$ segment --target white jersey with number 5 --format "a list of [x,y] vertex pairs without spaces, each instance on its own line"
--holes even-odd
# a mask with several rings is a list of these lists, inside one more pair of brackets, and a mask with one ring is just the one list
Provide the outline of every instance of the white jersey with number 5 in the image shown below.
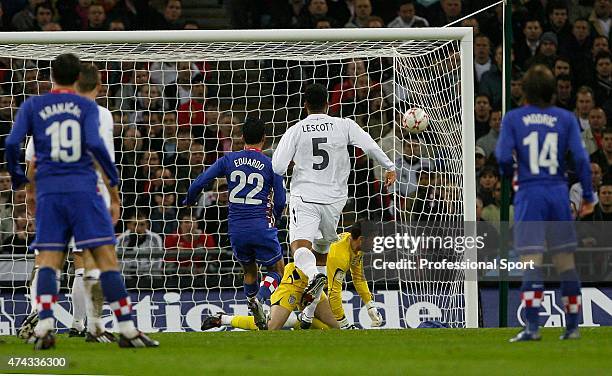
[[[115,154],[113,136],[113,120],[111,112],[107,109],[101,106],[98,106],[99,114],[99,120],[100,124],[99,131],[101,137],[104,142],[111,159],[114,163],[114,156]],[[98,180],[97,185],[100,193],[103,197],[107,206],[110,207],[110,195],[102,178],[101,174],[97,170]],[[25,155],[25,160],[29,162],[34,160],[35,154],[34,144],[33,144],[31,136],[27,143]]]
[[367,154],[373,157],[387,170],[394,170],[394,164],[367,133],[353,120],[329,116],[325,114],[312,114],[288,129],[282,137],[273,155],[272,162],[274,172],[280,175],[285,174],[290,162],[294,162],[290,191],[291,196],[300,196],[304,201],[323,204],[330,204],[347,199],[348,191],[347,183],[350,171],[349,155],[347,146],[351,145],[359,147]]

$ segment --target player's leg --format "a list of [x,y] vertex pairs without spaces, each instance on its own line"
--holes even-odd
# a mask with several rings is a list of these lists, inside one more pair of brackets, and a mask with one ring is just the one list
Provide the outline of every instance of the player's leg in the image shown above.
[[339,329],[339,325],[332,311],[328,300],[325,294],[322,294],[321,299],[319,303],[315,312],[315,317],[317,318],[327,326],[331,329]]
[[257,263],[262,266],[265,266],[267,270],[265,275],[260,283],[259,289],[257,297],[261,302],[266,302],[278,287],[281,281],[285,266],[283,258],[282,251],[278,238],[278,234],[275,228],[265,230],[261,234],[257,234],[255,241],[255,258]]
[[82,256],[85,270],[84,279],[84,284],[87,318],[87,327],[86,342],[98,342],[103,343],[116,342],[115,336],[104,328],[102,321],[102,314],[104,302],[104,298],[99,279],[100,273],[92,253],[89,249],[83,249]]
[[560,339],[574,339],[579,338],[578,326],[579,322],[579,315],[581,307],[581,289],[579,277],[576,271],[575,265],[574,254],[569,252],[556,253],[552,258],[554,264],[561,281],[561,294],[565,313],[566,325],[566,330]]
[[539,313],[542,303],[544,288],[542,268],[543,255],[546,239],[546,228],[544,220],[548,217],[548,208],[542,190],[525,188],[518,191],[515,200],[514,244],[522,262],[529,263],[535,266],[523,271],[523,281],[521,287],[521,300],[524,308],[525,318],[525,329],[509,341],[513,342],[540,340],[539,327]]
[[[327,285],[326,265],[327,261],[327,256],[331,243],[338,239],[337,232],[337,228],[343,208],[345,204],[345,200],[327,205],[319,205],[317,208],[319,211],[321,219],[319,226],[317,235],[314,240],[313,244],[313,248],[316,260],[316,264],[318,276],[324,276],[325,281],[325,285]],[[319,292],[317,296],[314,296],[313,303],[309,305],[304,304],[305,308],[302,312],[302,323],[304,328],[308,327],[308,323],[313,321],[311,320],[315,315],[316,307],[321,293]],[[308,300],[308,289],[304,295]]]
[[38,277],[39,262],[38,251],[35,251],[35,257],[34,266],[31,273],[28,289],[29,289],[30,305],[30,313],[22,323],[17,333],[17,337],[27,340],[34,335],[34,328],[38,322],[38,317],[36,297],[37,296],[36,292]]
[[290,222],[289,226],[290,242],[290,246],[296,267],[297,267],[312,281],[318,273],[316,266],[317,262],[313,251],[312,242],[318,230],[321,219],[319,211],[315,204],[304,203],[300,197],[290,196]]
[[257,297],[259,291],[258,282],[258,268],[256,262],[252,262],[247,264],[242,264],[243,272],[244,273],[243,282],[244,291],[246,296],[249,309],[257,325],[261,330],[265,330],[267,321],[265,312],[264,311],[262,303]]
[[73,320],[71,328],[69,332],[69,337],[74,337],[76,336],[81,337],[85,336],[84,329],[85,329],[86,309],[86,299],[84,283],[84,271],[85,273],[84,262],[82,256],[82,250],[74,248],[72,244],[72,252],[75,272],[72,287]]
[[[111,308],[118,322],[120,334],[119,347],[154,347],[160,344],[156,341],[152,340],[136,329],[133,321],[131,303],[122,277],[119,271],[119,266],[114,245],[115,241],[114,232],[110,215],[101,197],[92,192],[73,195],[72,218],[78,218],[73,228],[76,246],[80,248],[88,248],[92,250],[95,261],[101,272],[100,281],[103,293]],[[88,213],[84,217],[82,213]]]

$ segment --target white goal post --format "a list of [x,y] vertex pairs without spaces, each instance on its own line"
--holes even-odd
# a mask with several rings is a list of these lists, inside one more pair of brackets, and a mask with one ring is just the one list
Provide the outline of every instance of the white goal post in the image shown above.
[[[394,161],[402,158],[405,134],[397,119],[410,107],[422,107],[430,116],[430,126],[418,139],[421,159],[428,159],[426,183],[404,181],[388,195],[380,186],[380,168],[352,153],[356,174],[351,179],[350,199],[338,231],[343,230],[358,218],[383,219],[388,214],[399,227],[433,219],[424,215],[426,206],[436,207],[436,221],[459,227],[476,220],[476,178],[475,174],[473,37],[471,28],[274,30],[210,30],[90,32],[0,32],[0,59],[10,62],[11,82],[4,84],[4,95],[23,98],[43,91],[39,82],[48,81],[48,63],[59,54],[73,52],[83,60],[96,62],[106,78],[106,93],[98,101],[117,114],[118,130],[118,165],[124,178],[131,178],[135,187],[147,187],[146,195],[134,188],[132,202],[124,201],[124,213],[140,211],[142,205],[150,214],[163,204],[155,202],[155,194],[174,194],[175,201],[182,194],[180,178],[193,179],[190,157],[195,143],[203,145],[204,163],[208,167],[212,155],[236,147],[235,133],[224,134],[221,118],[230,118],[230,124],[241,123],[245,115],[256,111],[266,120],[272,150],[286,128],[303,117],[301,94],[307,83],[320,82],[330,87],[334,115],[357,119]],[[176,261],[167,245],[140,258],[128,261],[130,250],[119,254],[125,265],[137,265],[125,275],[133,280],[128,289],[150,318],[150,330],[197,330],[198,313],[223,309],[246,312],[241,289],[239,266],[233,262],[223,242],[223,226],[219,225],[216,230],[203,229],[214,238],[215,245],[194,249],[186,267],[168,268],[168,264]],[[439,309],[428,314],[455,327],[478,327],[478,285],[475,271],[455,271],[440,276],[439,282],[399,271],[388,284],[384,272],[369,283],[373,293],[397,291],[397,302],[384,308],[397,310],[398,327],[414,327],[415,321],[406,317],[415,301],[431,303]],[[162,132],[157,149],[161,176],[142,176],[142,168],[152,175],[151,166],[139,160],[146,152],[150,162],[155,138],[143,134],[155,128],[154,112],[161,112],[159,121],[165,121],[165,113],[175,111],[184,100],[190,107],[195,85],[205,82],[199,110],[203,113],[201,133],[195,136],[194,114],[185,114],[188,124],[169,136]],[[30,257],[16,254],[0,258],[1,270],[14,271],[13,283],[0,285],[5,311],[18,323],[27,315],[23,286],[26,272],[19,265]],[[220,224],[224,220],[218,184],[205,199],[196,218],[200,224],[210,220],[207,213],[215,213]],[[166,211],[161,226],[149,215],[149,225],[166,231]],[[430,188],[433,196],[421,199],[420,183]],[[476,249],[467,249],[462,258],[476,261]],[[175,304],[182,303],[189,290],[192,297],[188,309]],[[165,306],[165,314],[153,309],[155,298]],[[148,69],[146,81],[138,83],[138,71]],[[139,93],[145,86],[151,96],[144,102]],[[167,88],[176,86],[173,101],[168,101]],[[171,149],[165,147],[168,136],[178,140]],[[186,85],[178,84],[182,71],[188,72]],[[367,316],[357,305],[355,321]],[[166,186],[165,169],[176,184]],[[357,192],[366,192],[367,203],[363,204]],[[407,175],[422,173],[406,166]],[[185,147],[189,157],[178,162]],[[180,227],[176,211],[172,220]],[[143,196],[150,196],[149,202],[142,203]],[[159,192],[150,189],[159,183]],[[180,317],[170,318],[171,311]],[[181,147],[181,137],[187,142]]]

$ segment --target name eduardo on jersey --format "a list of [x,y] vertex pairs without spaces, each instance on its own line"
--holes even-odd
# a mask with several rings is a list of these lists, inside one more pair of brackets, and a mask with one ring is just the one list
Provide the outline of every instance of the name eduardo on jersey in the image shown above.
[[248,158],[244,157],[241,157],[234,160],[233,163],[236,168],[244,165],[245,166],[249,166],[256,169],[261,171],[265,168],[265,164],[261,161],[257,159]]

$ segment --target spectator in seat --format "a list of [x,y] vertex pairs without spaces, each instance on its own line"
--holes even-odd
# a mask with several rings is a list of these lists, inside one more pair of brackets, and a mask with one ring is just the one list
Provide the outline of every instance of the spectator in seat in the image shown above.
[[[156,176],[161,176],[162,170],[161,160],[158,153],[153,151],[145,151],[140,156],[138,161],[137,176],[137,192],[143,194],[148,194],[153,191],[161,190],[162,180],[159,180],[158,186],[155,186]],[[151,205],[146,199],[146,207]]]
[[490,128],[489,127],[490,115],[492,110],[489,98],[487,95],[482,94],[478,94],[475,99],[475,138],[476,140],[483,136],[487,134]]
[[322,17],[317,19],[316,19],[314,28],[319,29],[328,29],[333,27],[333,22],[331,18],[326,17]]
[[602,148],[598,150],[590,156],[591,161],[598,164],[600,167],[604,176],[612,176],[612,128],[608,127],[602,133]]
[[573,23],[572,36],[568,50],[566,53],[570,59],[572,67],[574,67],[574,76],[576,79],[576,84],[579,85],[589,82],[591,69],[590,65],[592,60],[591,53],[592,40],[588,21],[584,19],[578,19]]
[[482,137],[477,140],[476,145],[481,147],[484,151],[486,153],[486,157],[489,158],[493,153],[498,139],[501,126],[501,122],[502,116],[501,111],[495,110],[491,112],[489,123],[490,131],[486,135]]
[[7,237],[2,244],[2,253],[7,254],[26,254],[28,251],[28,247],[33,240],[35,231],[34,220],[33,218],[29,220],[26,216],[18,216],[13,219],[14,221],[13,234]]
[[331,94],[331,98],[329,112],[332,114],[340,114],[342,117],[342,105],[345,103],[355,103],[357,92],[360,87],[368,87],[372,91],[381,90],[380,85],[377,81],[371,79],[368,75],[364,60],[360,59],[352,59],[347,62],[345,66],[345,72],[343,77],[347,77],[341,82],[336,84],[333,88]]
[[591,50],[591,54],[594,58],[601,52],[610,52],[609,45],[609,41],[607,37],[597,35],[599,36],[595,36],[593,40],[593,44]]
[[180,193],[186,193],[192,181],[204,171],[204,149],[202,144],[195,142],[190,144],[189,162],[187,166],[178,166],[177,171],[177,191]]
[[163,125],[163,144],[162,149],[163,161],[164,165],[174,164],[173,163],[175,159],[177,150],[177,134],[178,130],[177,119],[177,115],[175,111],[164,112]]
[[384,20],[381,18],[377,16],[372,16],[368,18],[368,19],[366,27],[369,28],[384,28],[385,26]]
[[197,21],[193,20],[186,20],[183,25],[183,29],[186,30],[199,30],[200,28],[199,24]]
[[171,30],[178,30],[184,28],[180,21],[182,13],[182,4],[180,0],[166,0],[163,12],[163,20],[160,26],[160,29]]
[[390,22],[387,26],[391,28],[400,28],[423,27],[429,27],[429,22],[425,18],[417,16],[416,13],[415,5],[413,0],[402,0],[399,5],[397,14],[398,14],[396,18]]
[[430,21],[431,26],[437,27],[441,27],[453,22],[461,18],[462,14],[462,4],[461,0],[440,0],[440,5],[442,12],[437,11],[434,7],[430,14],[428,18],[431,22]]
[[310,0],[307,7],[302,8],[301,13],[297,26],[304,29],[313,28],[316,24],[316,20],[323,17],[327,17],[328,9],[327,0]]
[[494,64],[491,69],[483,74],[479,86],[479,92],[486,95],[490,98],[491,106],[495,108],[501,108],[502,103],[502,86],[501,88],[502,74],[503,50],[501,45],[495,49]]
[[204,220],[204,232],[213,236],[217,245],[221,247],[229,247],[230,245],[229,238],[227,234],[228,230],[228,214],[229,194],[227,190],[228,187],[225,179],[217,179],[211,195],[202,195],[206,198],[208,196],[210,201],[207,206],[204,207],[199,217],[199,218]]
[[43,31],[46,25],[52,22],[54,15],[54,11],[52,6],[48,3],[43,3],[36,6],[35,15],[35,22],[34,31]]
[[570,76],[571,78],[571,64],[569,60],[565,57],[560,56],[556,58],[554,65],[552,70],[555,77],[558,77],[562,75]]
[[593,11],[589,17],[589,21],[594,32],[601,36],[609,38],[612,36],[612,3],[608,0],[595,0],[593,6]]
[[3,169],[0,169],[0,243],[1,243],[12,234],[13,230],[12,215],[12,201],[11,178],[9,172]]
[[552,70],[555,62],[557,58],[557,50],[558,42],[557,38],[555,34],[551,32],[546,32],[542,34],[536,55],[529,59],[525,64],[525,68],[538,64],[542,64],[548,66]]
[[[596,163],[591,162],[590,165],[591,169],[593,190],[594,204],[598,204],[598,194],[599,188],[602,183],[602,171],[599,165]],[[569,194],[570,202],[574,205],[579,213],[582,203],[582,197],[583,191],[580,182],[578,182],[573,184],[570,188]]]
[[182,269],[189,269],[193,268],[202,273],[205,266],[204,257],[194,255],[194,251],[200,250],[203,248],[215,248],[216,244],[213,236],[206,234],[199,229],[194,217],[191,213],[185,212],[179,216],[179,225],[176,232],[167,236],[164,242],[167,252],[164,259],[166,262],[175,263]]
[[49,22],[43,26],[42,31],[50,32],[55,31],[61,31],[63,30],[60,24],[59,24],[55,22]]
[[559,51],[567,52],[567,48],[572,36],[572,27],[569,21],[569,11],[566,0],[556,0],[548,5],[548,22],[546,30],[553,33],[557,36]]
[[126,231],[119,235],[117,239],[117,251],[120,256],[126,252],[133,253],[137,257],[146,258],[150,258],[152,253],[160,253],[164,251],[163,242],[160,236],[150,230],[150,224],[148,218],[141,212],[131,214],[128,218]]
[[[499,233],[500,219],[501,190],[501,181],[496,181],[493,191],[493,202],[483,208],[482,213],[482,219],[492,224],[497,230]],[[514,209],[513,205],[510,205],[509,212],[509,218],[510,226],[512,226],[514,217]]]
[[494,191],[496,183],[499,181],[499,174],[496,168],[492,166],[487,165],[482,169],[478,179],[477,195],[481,197],[483,201],[484,207],[494,202]]
[[395,185],[395,191],[400,195],[404,197],[411,196],[416,192],[418,185],[418,178],[416,171],[426,168],[429,169],[431,164],[430,159],[421,156],[421,141],[415,136],[409,136],[404,142],[403,155],[397,158],[396,161],[397,181]]
[[603,142],[603,132],[607,125],[607,117],[605,111],[599,107],[595,107],[590,111],[588,116],[589,126],[581,135],[586,149],[589,154],[592,154],[603,147],[602,140]]
[[35,30],[36,22],[36,7],[41,4],[47,0],[28,0],[28,3],[26,7],[14,15],[12,19],[12,24],[14,28],[18,31],[30,31]]
[[372,5],[370,0],[354,0],[354,16],[346,23],[345,28],[362,28],[367,27],[367,23],[369,18],[372,14]]
[[612,95],[612,53],[603,51],[599,53],[595,58],[595,68],[596,74],[595,79],[592,85],[595,96],[595,103],[600,106],[604,106],[608,102],[609,102]]
[[124,21],[122,19],[116,18],[117,19],[112,19],[109,23],[108,30],[111,31],[124,31],[126,30],[126,26]]
[[576,101],[575,112],[579,122],[582,132],[589,127],[588,116],[591,110],[595,107],[594,94],[591,88],[587,86],[583,86],[578,89],[576,96]]
[[523,101],[522,78],[523,77],[522,73],[517,71],[513,71],[511,77],[511,108],[516,108],[522,105]]
[[575,100],[573,97],[571,77],[568,75],[561,75],[556,77],[556,87],[555,106],[563,108],[571,112],[574,106]]
[[154,232],[165,236],[176,232],[178,227],[176,201],[176,193],[172,190],[168,190],[166,191],[154,192],[152,196],[154,205],[151,210],[150,218],[151,222],[151,230]]
[[102,4],[92,3],[88,9],[88,21],[86,30],[95,31],[102,31],[108,29],[106,22],[106,15],[104,7]]
[[478,177],[486,164],[487,160],[487,155],[483,148],[479,146],[475,146],[475,163],[476,177]]
[[474,64],[476,88],[480,81],[483,74],[491,69],[493,63],[491,57],[491,47],[489,38],[483,34],[479,34],[474,37]]
[[542,28],[539,20],[535,19],[527,19],[524,25],[523,30],[524,39],[516,42],[513,48],[515,56],[515,60],[520,67],[524,69],[526,68],[524,64],[532,57],[536,54],[540,42],[540,38],[542,34]]

